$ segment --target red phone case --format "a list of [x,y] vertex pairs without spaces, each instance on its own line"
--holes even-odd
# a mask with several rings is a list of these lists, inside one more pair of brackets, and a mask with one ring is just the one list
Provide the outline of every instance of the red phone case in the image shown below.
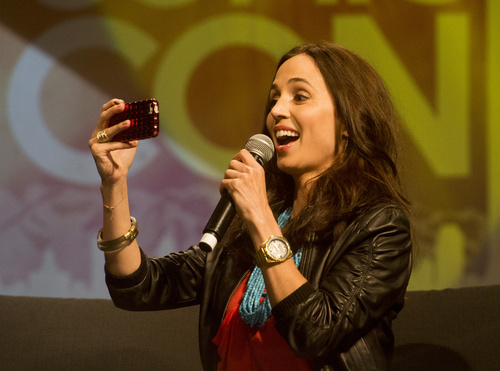
[[131,119],[131,126],[126,130],[117,134],[113,137],[112,141],[120,141],[125,142],[135,140],[140,140],[155,137],[159,134],[159,106],[156,99],[146,100],[126,103],[124,111],[115,115],[110,119],[108,127],[110,127],[128,119]]

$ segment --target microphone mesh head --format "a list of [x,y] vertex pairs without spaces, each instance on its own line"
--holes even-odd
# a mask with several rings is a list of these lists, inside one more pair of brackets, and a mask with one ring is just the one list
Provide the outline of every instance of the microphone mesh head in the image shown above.
[[274,145],[271,139],[267,135],[261,134],[256,134],[251,137],[247,140],[245,147],[250,153],[258,155],[263,161],[263,163],[267,163],[274,155]]

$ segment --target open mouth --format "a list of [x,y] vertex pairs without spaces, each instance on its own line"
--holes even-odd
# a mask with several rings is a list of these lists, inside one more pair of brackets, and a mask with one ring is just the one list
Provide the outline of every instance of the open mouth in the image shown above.
[[297,140],[299,137],[299,133],[289,130],[279,130],[276,132],[276,136],[277,144],[280,146],[286,145]]

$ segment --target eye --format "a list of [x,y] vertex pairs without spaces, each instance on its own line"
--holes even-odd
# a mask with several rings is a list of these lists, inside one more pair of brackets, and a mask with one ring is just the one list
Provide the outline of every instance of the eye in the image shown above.
[[300,93],[298,93],[294,95],[294,100],[297,102],[303,102],[307,100],[309,98],[305,95]]
[[276,104],[277,103],[277,99],[272,99],[270,98],[267,103],[268,108],[269,110],[273,108]]
[[275,93],[271,94],[270,95],[268,101],[268,107],[272,108],[273,107],[274,107],[279,99],[279,95]]

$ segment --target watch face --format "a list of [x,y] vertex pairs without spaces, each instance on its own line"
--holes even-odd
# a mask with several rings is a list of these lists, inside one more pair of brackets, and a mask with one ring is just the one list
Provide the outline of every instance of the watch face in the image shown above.
[[275,239],[270,241],[267,247],[267,252],[270,257],[276,260],[282,260],[288,257],[289,251],[287,244],[283,241],[278,239]]

